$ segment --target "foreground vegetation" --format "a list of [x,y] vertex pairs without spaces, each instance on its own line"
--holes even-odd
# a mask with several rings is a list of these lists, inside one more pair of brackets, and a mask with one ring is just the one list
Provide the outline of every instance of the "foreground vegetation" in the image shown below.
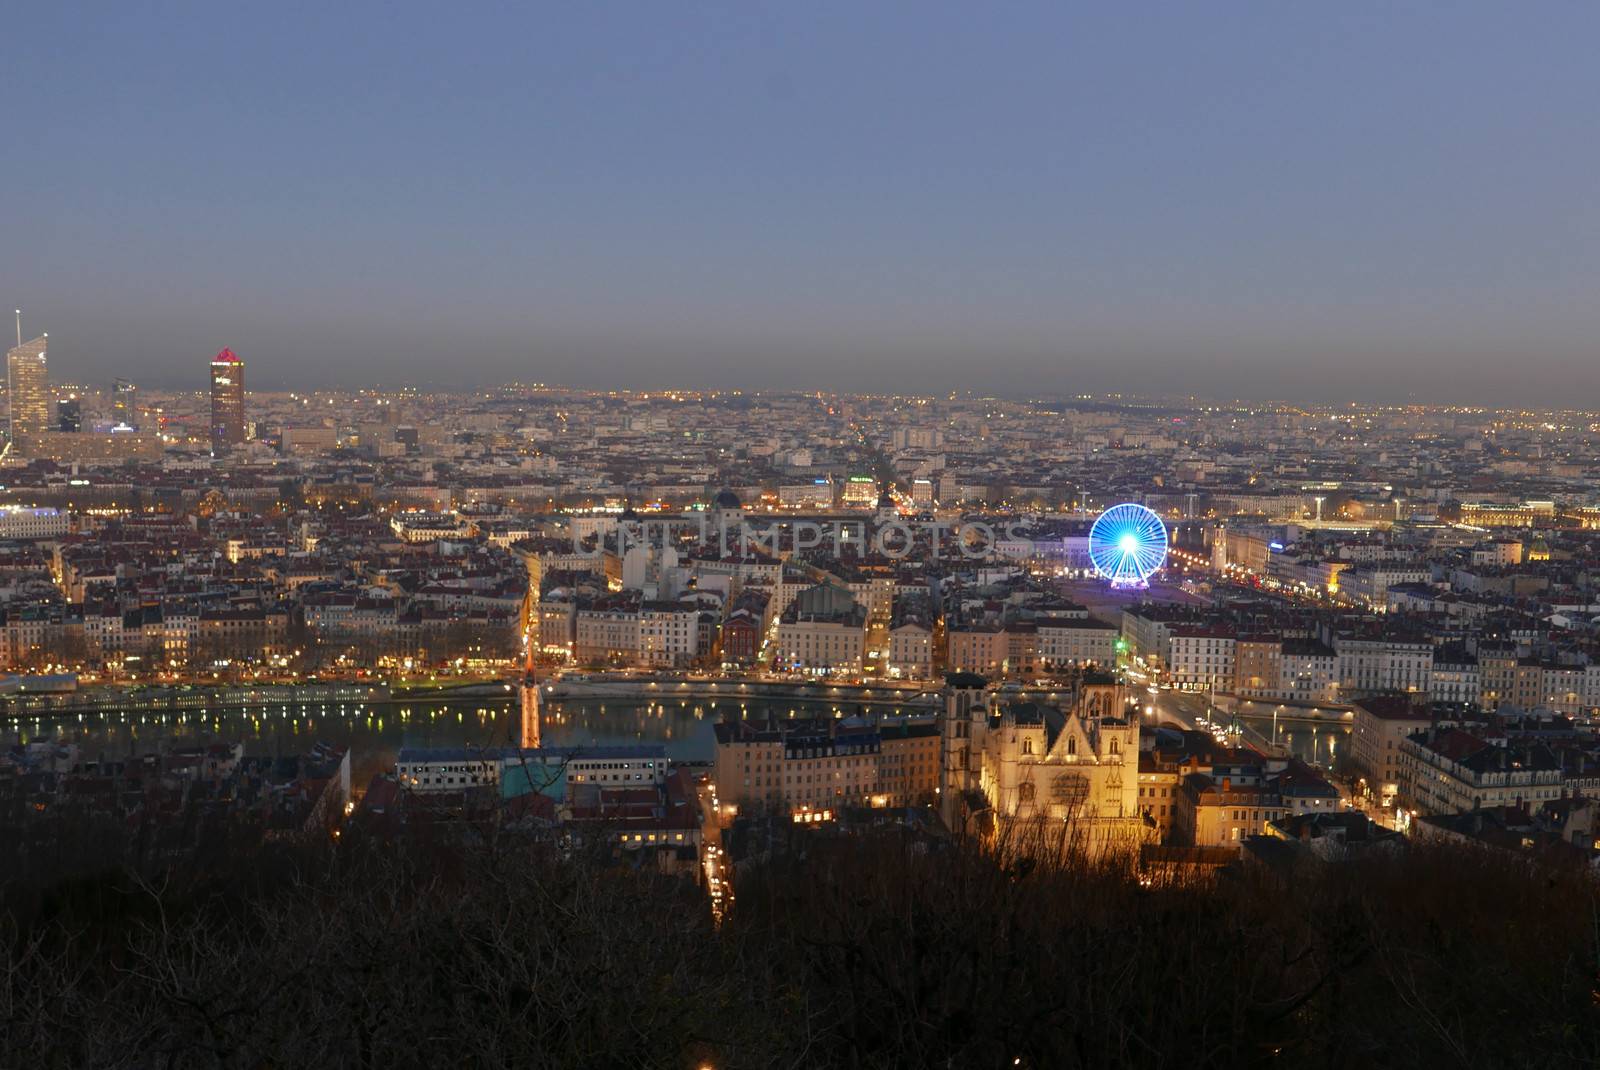
[[1592,1066],[1600,1062],[1596,889],[1580,871],[1533,868],[1473,850],[1417,849],[1402,857],[1276,876],[1257,872],[1146,888],[1119,866],[1002,866],[973,850],[928,851],[897,838],[820,842],[741,877],[736,909],[719,929],[690,883],[527,847],[461,849],[414,834],[399,844],[348,836],[340,849],[270,847],[153,876],[111,871],[6,888],[0,955],[0,1067],[507,1066],[928,1067],[1285,1066]]

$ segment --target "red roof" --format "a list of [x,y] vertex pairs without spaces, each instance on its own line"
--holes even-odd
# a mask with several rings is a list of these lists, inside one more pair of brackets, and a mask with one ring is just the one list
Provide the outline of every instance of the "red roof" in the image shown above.
[[213,358],[213,363],[242,363],[241,359],[229,347],[225,347]]

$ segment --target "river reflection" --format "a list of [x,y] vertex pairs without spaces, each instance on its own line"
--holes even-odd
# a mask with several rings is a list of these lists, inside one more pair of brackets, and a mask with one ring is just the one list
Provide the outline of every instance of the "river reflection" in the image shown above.
[[1239,721],[1265,740],[1274,741],[1287,747],[1290,753],[1310,763],[1333,769],[1338,762],[1348,757],[1351,730],[1348,725],[1340,723],[1293,721],[1280,717],[1275,727],[1272,717],[1241,716]]
[[[123,759],[174,747],[221,741],[243,741],[247,755],[299,754],[318,741],[352,747],[352,775],[363,786],[374,773],[390,770],[401,747],[498,746],[516,743],[519,716],[514,702],[481,699],[452,702],[392,704],[294,704],[203,712],[196,711],[101,713],[9,721],[0,726],[0,743],[7,745],[46,740],[77,744],[84,759]],[[659,743],[677,761],[712,761],[715,722],[739,710],[749,718],[824,716],[862,712],[859,707],[753,700],[739,702],[694,700],[661,703],[608,700],[547,701],[542,718],[543,743],[554,746]],[[889,712],[868,707],[867,712]]]
[[[470,700],[462,702],[391,704],[295,704],[212,711],[101,713],[12,721],[0,726],[0,742],[6,746],[46,739],[79,745],[83,759],[123,759],[168,748],[218,741],[243,741],[247,755],[299,754],[318,741],[353,747],[352,773],[362,785],[376,772],[391,770],[400,747],[497,746],[515,743],[518,719],[515,705],[503,700]],[[586,699],[546,702],[543,718],[543,742],[555,746],[660,743],[675,761],[712,761],[714,723],[736,710],[753,719],[892,712],[886,708],[788,702],[781,700],[643,702]],[[1299,758],[1332,768],[1349,747],[1350,728],[1343,724],[1312,724],[1279,718],[1275,738]],[[1272,717],[1246,716],[1240,719],[1263,739],[1274,739]]]

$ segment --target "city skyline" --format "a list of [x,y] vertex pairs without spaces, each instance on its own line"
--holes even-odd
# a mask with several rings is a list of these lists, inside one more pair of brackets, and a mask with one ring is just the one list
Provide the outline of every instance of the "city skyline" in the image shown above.
[[[13,137],[52,163],[0,175],[11,245],[30,253],[0,262],[0,289],[55,333],[72,378],[184,384],[192,356],[229,344],[257,360],[261,386],[305,387],[381,382],[796,389],[831,380],[859,390],[976,389],[1006,394],[1157,389],[1217,396],[1556,404],[1593,364],[1600,320],[1590,296],[1600,273],[1594,193],[1593,66],[1584,49],[1600,16],[1582,8],[1530,24],[1493,5],[1466,4],[1444,23],[1425,10],[1076,12],[1026,4],[1001,20],[956,8],[752,7],[734,15],[632,6],[547,19],[536,9],[441,21],[423,7],[348,8],[291,18],[200,10],[182,16],[102,10],[83,27],[55,8],[23,12],[16,33],[31,43],[4,74],[19,122]],[[229,56],[225,88],[202,74],[204,57]]]
[[[0,907],[133,872],[223,878],[277,858],[326,859],[373,886],[366,863],[420,865],[398,888],[460,872],[467,904],[505,883],[505,858],[541,860],[517,899],[582,865],[592,897],[628,887],[629,914],[683,939],[682,952],[745,962],[748,927],[814,941],[818,923],[765,914],[764,879],[804,889],[834,881],[833,850],[894,878],[894,887],[837,882],[847,899],[824,915],[903,917],[903,891],[993,879],[1001,902],[1056,880],[1093,883],[1081,906],[1043,907],[1016,932],[991,930],[992,894],[917,916],[983,925],[992,965],[972,973],[970,944],[918,919],[928,953],[961,964],[945,998],[961,1007],[1040,948],[1082,938],[1086,919],[1114,914],[1093,955],[1057,956],[1025,991],[1137,991],[1104,1021],[1159,1021],[1182,997],[1326,937],[1328,956],[1298,976],[1207,1002],[1158,1050],[1183,1057],[1193,1036],[1231,1020],[1238,1049],[1303,1054],[1381,1034],[1388,1053],[1433,1037],[1377,957],[1439,955],[1438,931],[1464,923],[1460,898],[1479,894],[1489,908],[1452,977],[1480,994],[1485,961],[1518,964],[1496,1000],[1525,1000],[1533,1029],[1509,1030],[1486,1014],[1412,1061],[1431,1066],[1462,1046],[1498,1053],[1485,1065],[1554,1065],[1599,1037],[1590,972],[1569,965],[1590,934],[1600,831],[1600,418],[1421,406],[1212,405],[1081,399],[1049,404],[989,398],[550,390],[242,393],[243,350],[210,358],[215,393],[89,389],[56,410],[61,429],[21,435],[4,453],[0,508]],[[1082,1015],[1029,1012],[1028,1032],[956,1030],[949,1057],[905,1054],[951,1033],[898,996],[863,1001],[825,967],[805,987],[907,1022],[874,1065],[1019,1065],[1081,1063]],[[408,983],[362,988],[375,946],[415,981],[414,925],[328,962],[339,984],[295,958],[272,992],[312,983],[331,1010],[317,1050],[409,1035],[410,1010],[364,1025]],[[667,1030],[617,1063],[646,1065],[689,1040],[709,1052],[684,1066],[857,1065],[857,1051],[782,1008],[752,1012],[765,1029],[804,1022],[782,1060],[751,1060],[718,1002],[715,1021]],[[114,1062],[126,1032],[73,1033],[71,1022],[120,1023],[142,980],[93,988],[95,1012],[64,1018],[81,981],[34,995],[20,1052],[63,1051],[69,1064]],[[1338,959],[1349,930],[1321,924],[1336,888],[1396,914],[1369,922],[1405,950]],[[225,1039],[303,1064],[285,1030],[232,1014]],[[473,1035],[572,1019],[516,999],[509,1012],[474,1017]],[[508,951],[509,964],[545,961],[563,978],[590,939],[557,927],[559,956]],[[422,851],[430,841],[495,868],[436,867]],[[1129,985],[1124,959],[1137,949],[1168,978]],[[1261,1026],[1252,1015],[1309,997],[1316,1012]],[[1227,950],[1197,963],[1182,950],[1199,938]],[[450,1001],[419,1050],[460,1018]],[[223,969],[218,994],[261,970]],[[188,996],[155,1020],[192,1022]],[[1507,932],[1508,950],[1486,959],[1482,942]],[[1507,901],[1548,927],[1506,920]],[[311,920],[346,901],[318,895]]]
[[1600,6],[1449,5],[747,3],[112,5],[60,2],[12,12],[1,79],[15,164],[0,170],[0,295],[16,309],[0,411],[0,1066],[677,1067],[1600,1066],[1600,269]]
[[[926,384],[907,384],[907,388],[857,391],[840,387],[752,386],[736,381],[713,384],[639,385],[623,388],[598,387],[580,382],[534,381],[527,377],[488,382],[463,382],[458,378],[354,382],[319,382],[308,387],[268,374],[265,387],[248,393],[364,393],[417,390],[438,395],[471,395],[485,391],[535,389],[544,391],[627,395],[768,396],[820,394],[850,396],[993,399],[1069,405],[1076,402],[1126,403],[1139,405],[1304,406],[1311,409],[1345,406],[1356,408],[1412,407],[1441,409],[1592,414],[1600,411],[1600,406],[1566,403],[1466,402],[1435,396],[1424,398],[1413,394],[1385,396],[1307,396],[1189,392],[1154,389],[1115,388],[1093,391],[1050,389],[1004,391],[970,386],[929,390]],[[86,377],[69,367],[63,375],[46,374],[43,387],[47,405],[81,389],[98,390],[99,373]],[[189,361],[188,372],[173,379],[140,380],[160,393],[217,395],[215,379],[202,380],[193,373],[194,361]],[[112,410],[121,418],[131,411],[141,387],[121,374],[111,379]],[[213,368],[224,354],[242,370],[243,362],[228,345],[206,361]],[[47,332],[9,352],[14,354],[49,341]]]

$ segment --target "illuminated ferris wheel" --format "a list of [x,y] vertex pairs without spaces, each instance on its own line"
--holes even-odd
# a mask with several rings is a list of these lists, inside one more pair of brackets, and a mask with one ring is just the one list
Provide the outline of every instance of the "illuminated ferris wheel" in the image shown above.
[[1165,525],[1157,514],[1145,506],[1133,503],[1123,503],[1107,509],[1094,522],[1089,535],[1089,554],[1095,570],[1117,587],[1146,586],[1148,577],[1161,567],[1167,554],[1168,538]]

